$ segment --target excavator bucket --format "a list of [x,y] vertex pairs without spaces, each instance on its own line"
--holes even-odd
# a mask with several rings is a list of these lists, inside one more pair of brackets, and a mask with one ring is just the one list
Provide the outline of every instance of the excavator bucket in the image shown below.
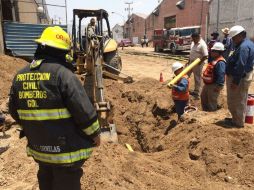
[[103,71],[103,75],[110,78],[115,80],[119,80],[125,83],[133,83],[134,81],[132,77],[128,75],[113,67],[105,63],[103,63],[103,66],[111,69],[124,76],[126,77],[122,77],[113,73],[107,71]]
[[125,83],[133,83],[134,82],[133,78],[129,76],[125,77],[122,77],[111,73],[106,71],[104,71],[103,74],[104,76],[112,79],[121,81]]
[[108,124],[110,125],[106,128],[102,128],[101,131],[102,131],[101,136],[101,141],[103,142],[118,143],[118,138],[115,124]]
[[116,126],[113,122],[112,118],[110,118],[110,106],[109,102],[99,102],[95,104],[95,107],[97,111],[101,128],[101,139],[102,143],[118,143],[118,137],[117,133]]

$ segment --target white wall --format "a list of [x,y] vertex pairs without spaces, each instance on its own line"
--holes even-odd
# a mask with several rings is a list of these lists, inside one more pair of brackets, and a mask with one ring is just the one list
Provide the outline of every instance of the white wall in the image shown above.
[[113,38],[115,40],[119,43],[123,38],[123,27],[117,24],[118,25],[116,25],[112,28]]
[[[241,25],[247,30],[248,36],[250,36],[254,35],[254,0],[220,0],[219,28],[219,32],[220,32],[222,28],[228,27],[229,28],[235,25]],[[209,10],[210,17],[209,28],[209,32],[208,37],[210,37],[210,33],[214,31],[216,31],[217,25],[217,17],[218,13],[217,9],[218,5],[218,0],[212,0]],[[222,36],[221,32],[220,34],[221,38]]]

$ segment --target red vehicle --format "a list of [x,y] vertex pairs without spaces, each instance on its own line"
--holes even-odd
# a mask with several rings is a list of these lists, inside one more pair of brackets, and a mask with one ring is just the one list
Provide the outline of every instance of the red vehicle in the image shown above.
[[129,46],[133,47],[134,45],[130,39],[122,39],[121,42],[119,42],[118,46],[121,47],[131,47]]
[[154,30],[153,43],[155,53],[156,52],[160,52],[164,50],[170,50],[174,55],[177,51],[181,51],[190,50],[190,46],[192,41],[191,38],[191,34],[195,32],[200,32],[200,26],[191,26],[193,27],[173,28],[169,29],[171,30],[162,29]]

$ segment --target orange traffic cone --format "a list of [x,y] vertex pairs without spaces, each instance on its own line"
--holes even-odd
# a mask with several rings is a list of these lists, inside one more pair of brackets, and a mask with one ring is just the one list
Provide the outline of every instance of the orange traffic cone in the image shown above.
[[164,82],[163,75],[164,74],[160,73],[160,82]]

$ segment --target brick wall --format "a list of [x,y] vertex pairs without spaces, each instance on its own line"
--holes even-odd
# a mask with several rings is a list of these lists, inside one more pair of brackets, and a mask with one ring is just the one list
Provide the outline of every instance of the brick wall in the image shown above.
[[[19,22],[30,23],[35,24],[44,23],[48,24],[50,20],[48,13],[47,6],[43,4],[46,4],[45,0],[24,0],[26,1],[17,0],[17,6],[18,20]],[[42,17],[41,18],[37,12],[37,10],[38,6],[42,6],[44,7],[44,11],[46,15],[47,16]]]
[[[18,8],[19,18],[19,22],[30,23],[35,24],[40,23],[40,21],[37,13],[37,4],[33,1],[35,0],[27,0],[27,2],[20,1],[18,1]],[[26,13],[26,12],[30,12],[31,13]],[[28,2],[32,2],[30,3],[26,3]]]
[[125,37],[128,38],[132,39],[136,37],[138,38],[138,43],[140,43],[141,37],[142,39],[145,33],[145,18],[142,17],[135,14],[132,14],[129,20],[125,23],[124,27],[125,33]]
[[[157,12],[160,15],[156,16],[152,13],[146,18],[146,25],[147,35],[149,39],[152,39],[154,29],[160,29],[164,28],[164,21],[165,17],[170,17],[175,15],[176,19],[175,27],[180,27],[193,26],[200,25],[201,21],[201,13],[202,15],[202,29],[201,33],[203,37],[206,37],[206,33],[207,29],[206,25],[207,21],[208,7],[208,2],[204,0],[203,3],[203,9],[202,6],[202,0],[185,0],[185,8],[184,10],[180,10],[176,7],[176,3],[180,0],[164,0],[153,12],[156,12],[156,9],[158,9]],[[140,34],[144,35],[145,31],[144,23],[140,24],[141,22],[138,25],[134,19],[135,33],[131,36],[136,35],[143,36]],[[137,29],[138,32],[136,32],[136,27]]]

